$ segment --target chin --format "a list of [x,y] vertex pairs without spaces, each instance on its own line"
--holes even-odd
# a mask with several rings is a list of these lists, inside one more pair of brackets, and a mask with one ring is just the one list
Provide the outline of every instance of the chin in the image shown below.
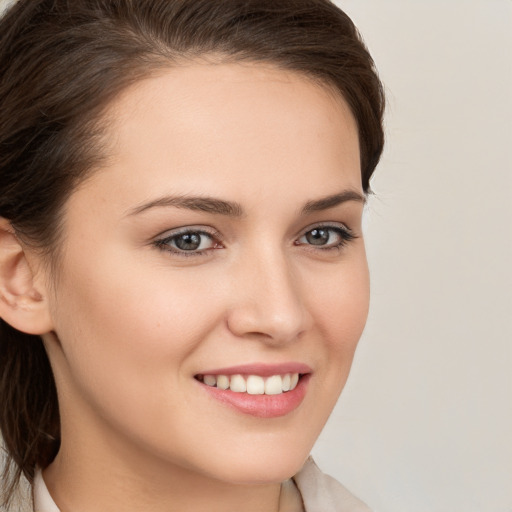
[[289,479],[299,472],[305,461],[307,456],[299,460],[289,461],[282,461],[278,464],[274,464],[274,460],[266,463],[259,461],[254,464],[243,463],[236,471],[229,470],[223,479],[227,482],[237,485],[260,485],[280,483]]
[[246,450],[242,453],[233,450],[230,455],[224,458],[217,467],[216,478],[239,485],[251,485],[279,483],[289,479],[299,472],[310,453],[311,448],[310,444],[306,447],[294,442],[275,447],[257,448],[257,444],[253,450]]

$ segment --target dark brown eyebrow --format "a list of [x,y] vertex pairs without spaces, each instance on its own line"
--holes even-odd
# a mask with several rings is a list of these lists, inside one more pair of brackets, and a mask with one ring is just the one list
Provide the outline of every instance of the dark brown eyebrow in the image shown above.
[[332,208],[349,201],[356,201],[365,204],[366,200],[364,196],[358,192],[353,190],[344,190],[346,191],[315,200],[307,202],[301,211],[302,215],[306,215],[315,212],[321,211]]
[[[143,204],[129,211],[127,215],[136,215],[153,208],[158,207],[173,207],[239,218],[244,216],[244,211],[239,203],[219,199],[210,197],[179,195],[177,196],[165,196]],[[352,190],[347,190],[340,193],[307,202],[301,210],[301,214],[304,215],[332,208],[349,201],[354,201],[362,203],[366,202],[364,196],[357,192]]]
[[143,212],[149,209],[157,207],[174,207],[234,217],[243,217],[243,208],[237,203],[209,197],[178,195],[180,196],[165,196],[141,205],[128,212],[128,215],[135,215]]

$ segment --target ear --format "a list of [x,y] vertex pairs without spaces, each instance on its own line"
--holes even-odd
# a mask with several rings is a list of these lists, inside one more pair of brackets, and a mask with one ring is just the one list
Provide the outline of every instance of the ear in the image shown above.
[[46,291],[43,284],[44,280],[40,274],[35,271],[36,261],[34,254],[30,259],[24,247],[16,236],[13,228],[6,219],[0,218],[0,317],[17,330],[30,334],[43,334],[52,331],[52,324],[48,304]]

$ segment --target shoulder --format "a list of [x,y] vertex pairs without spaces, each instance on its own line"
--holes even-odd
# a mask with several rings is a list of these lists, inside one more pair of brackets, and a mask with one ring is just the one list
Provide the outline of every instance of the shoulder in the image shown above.
[[293,478],[301,494],[305,508],[305,512],[371,512],[369,507],[353,495],[341,484],[333,478],[323,473],[317,466],[311,457],[306,462],[301,471]]

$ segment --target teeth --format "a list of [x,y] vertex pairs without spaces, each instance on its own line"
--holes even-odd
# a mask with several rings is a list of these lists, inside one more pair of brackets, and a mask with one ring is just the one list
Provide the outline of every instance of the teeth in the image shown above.
[[299,373],[292,373],[294,374],[274,375],[266,378],[255,375],[249,375],[245,377],[238,374],[230,377],[225,375],[204,375],[202,378],[203,383],[211,387],[216,387],[223,390],[229,389],[234,392],[241,393],[247,393],[253,395],[276,395],[293,390],[297,386],[299,379]]
[[242,393],[247,391],[247,384],[244,378],[240,375],[233,375],[231,378],[230,383],[230,387],[231,391],[235,392],[239,392]]
[[224,375],[221,375],[217,376],[217,388],[224,389],[222,390],[227,390],[230,386],[230,381],[228,377]]
[[252,375],[247,378],[247,394],[258,395],[264,394],[265,390],[265,384],[263,378],[259,376]]
[[265,395],[275,395],[283,393],[282,386],[282,379],[280,375],[276,375],[268,378],[265,382]]
[[216,386],[217,382],[217,378],[215,376],[211,375],[205,375],[203,379],[203,382],[207,385],[212,387]]

